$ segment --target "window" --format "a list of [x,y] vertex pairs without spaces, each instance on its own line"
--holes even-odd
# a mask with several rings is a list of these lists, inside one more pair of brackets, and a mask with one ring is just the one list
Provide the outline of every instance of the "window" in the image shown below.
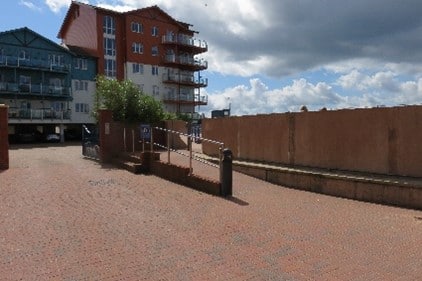
[[51,104],[51,108],[55,111],[63,111],[65,108],[65,106],[63,102],[52,102]]
[[110,78],[115,78],[116,76],[116,60],[112,59],[105,59],[105,67],[104,71],[106,76]]
[[88,68],[88,63],[87,59],[79,58],[76,59],[75,69],[87,70]]
[[143,74],[143,64],[139,64],[135,63],[132,66],[133,70],[132,72],[134,73],[138,73]]
[[103,21],[103,32],[106,34],[110,34],[114,35],[115,33],[116,26],[115,25],[115,19],[113,17],[109,16],[104,16]]
[[143,45],[140,43],[133,43],[132,46],[132,52],[135,53],[142,54],[143,52]]
[[49,56],[51,65],[56,66],[63,66],[64,62],[64,58],[63,55],[50,54]]
[[19,60],[25,60],[29,59],[29,55],[25,50],[21,50],[19,54]]
[[157,37],[158,35],[158,27],[157,26],[153,26],[151,31],[151,35]]
[[152,75],[158,75],[158,66],[152,66]]
[[159,87],[155,85],[153,85],[153,94],[154,96],[158,96],[159,94]]
[[88,82],[86,81],[82,81],[76,80],[74,84],[75,86],[75,90],[78,91],[88,91]]
[[116,56],[116,46],[115,39],[113,38],[104,38],[104,54],[107,55],[112,56]]
[[75,103],[75,112],[88,113],[89,113],[89,104],[83,103]]
[[152,56],[158,56],[158,47],[157,46],[153,46],[152,49]]
[[143,25],[137,22],[132,22],[131,25],[131,31],[134,32],[139,33],[143,33]]

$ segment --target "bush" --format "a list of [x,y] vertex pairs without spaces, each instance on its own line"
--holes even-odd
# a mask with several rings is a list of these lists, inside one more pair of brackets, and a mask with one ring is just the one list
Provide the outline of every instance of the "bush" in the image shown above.
[[108,109],[112,111],[114,120],[131,123],[137,122],[150,123],[155,123],[166,118],[166,114],[163,109],[161,102],[156,100],[152,97],[143,93],[133,82],[128,80],[120,81],[113,79],[106,78],[105,76],[97,76],[97,87],[95,96],[94,111],[94,116],[98,121],[98,109]]

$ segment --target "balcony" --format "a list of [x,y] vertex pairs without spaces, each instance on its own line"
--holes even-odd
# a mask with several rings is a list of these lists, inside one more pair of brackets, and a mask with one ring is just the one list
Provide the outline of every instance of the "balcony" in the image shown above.
[[72,98],[71,97],[70,90],[66,87],[56,86],[45,84],[39,83],[41,84],[26,84],[12,83],[0,82],[0,96],[8,95],[11,96],[20,95],[28,97],[35,97],[37,96],[55,99],[57,98],[68,99]]
[[204,70],[208,68],[208,62],[202,59],[197,59],[189,57],[182,56],[178,56],[171,54],[173,55],[166,55],[164,58],[164,63],[165,63],[170,66],[177,67],[191,71],[197,71]]
[[170,34],[166,35],[162,35],[162,44],[167,45],[171,45],[178,46],[179,49],[197,54],[205,52],[208,50],[208,46],[206,41],[197,39],[186,35],[181,35],[177,36],[175,35]]
[[207,78],[203,78],[197,79],[199,78],[194,77],[194,75],[189,75],[167,74],[163,74],[163,82],[165,83],[182,85],[195,87],[199,88],[200,87],[207,87],[208,83],[208,79]]
[[163,102],[166,103],[176,104],[191,105],[197,106],[198,105],[207,105],[208,101],[208,96],[202,96],[198,94],[190,94],[180,93],[180,95],[176,94],[171,94],[169,93],[164,96]]
[[0,56],[0,67],[22,68],[31,69],[42,70],[54,72],[58,72],[65,73],[69,72],[69,67],[66,65],[59,65],[55,64],[49,60],[35,59],[23,59],[16,56]]
[[9,119],[30,120],[70,120],[71,118],[71,112],[70,110],[66,111],[57,111],[50,109],[25,109],[9,108],[8,115]]

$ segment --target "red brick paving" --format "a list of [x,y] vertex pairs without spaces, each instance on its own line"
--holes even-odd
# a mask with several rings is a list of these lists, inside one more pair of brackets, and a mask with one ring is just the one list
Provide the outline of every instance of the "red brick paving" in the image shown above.
[[206,194],[168,182],[154,176],[137,175],[110,167],[103,167],[97,163],[82,158],[80,146],[59,146],[31,148],[14,147],[10,152],[10,169],[0,173],[0,280],[246,280],[422,280],[422,212],[342,199],[285,188],[260,181],[244,175],[234,174],[234,199],[228,200]]

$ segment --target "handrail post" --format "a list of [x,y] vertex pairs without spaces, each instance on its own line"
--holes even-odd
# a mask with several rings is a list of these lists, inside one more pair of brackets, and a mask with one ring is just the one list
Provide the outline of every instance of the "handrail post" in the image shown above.
[[168,159],[168,163],[170,163],[170,132],[167,130],[166,129],[167,135],[167,149]]
[[192,175],[193,171],[192,166],[192,139],[191,135],[188,135],[188,141],[189,157],[189,175]]
[[123,131],[123,136],[124,150],[125,154],[127,152],[126,141],[126,129],[124,126]]
[[153,128],[151,128],[151,137],[150,141],[151,141],[150,146],[150,150],[153,154],[154,150],[154,143],[153,132]]
[[132,153],[135,153],[135,133],[133,128],[132,131]]

